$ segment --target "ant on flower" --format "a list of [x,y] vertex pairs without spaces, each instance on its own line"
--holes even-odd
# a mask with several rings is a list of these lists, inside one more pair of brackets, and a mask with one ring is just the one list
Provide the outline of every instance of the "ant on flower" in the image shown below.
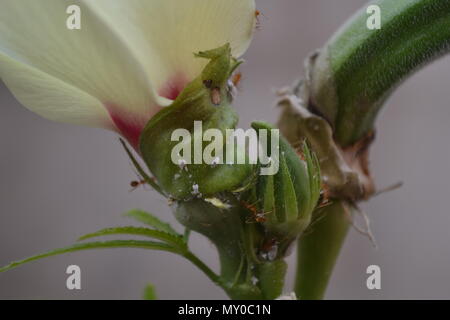
[[246,202],[243,201],[241,202],[244,207],[251,212],[251,216],[248,217],[246,221],[248,223],[252,223],[256,222],[259,223],[263,223],[267,221],[266,213],[267,214],[272,213],[270,212],[261,212],[256,208],[255,204],[249,204]]

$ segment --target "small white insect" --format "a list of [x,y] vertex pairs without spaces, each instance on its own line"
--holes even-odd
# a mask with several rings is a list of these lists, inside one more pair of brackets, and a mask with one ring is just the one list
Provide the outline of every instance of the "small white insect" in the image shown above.
[[218,157],[216,157],[216,159],[215,157],[211,163],[212,168],[213,167],[217,166],[220,162],[220,158]]
[[197,184],[195,184],[191,187],[193,188],[192,195],[198,195],[200,194],[199,189],[199,185]]
[[274,261],[277,255],[278,251],[278,247],[279,246],[275,245],[273,246],[272,246],[270,250],[267,253],[267,259],[270,261]]
[[185,169],[187,172],[187,164],[186,160],[182,159],[179,159],[178,161],[178,165],[181,170]]

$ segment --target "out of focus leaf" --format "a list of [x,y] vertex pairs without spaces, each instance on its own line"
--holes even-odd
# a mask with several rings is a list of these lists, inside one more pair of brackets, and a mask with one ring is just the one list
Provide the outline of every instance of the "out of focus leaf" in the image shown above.
[[44,258],[61,254],[85,250],[99,249],[116,248],[138,248],[171,252],[175,253],[179,253],[179,249],[167,244],[151,241],[125,240],[111,240],[113,241],[97,242],[85,243],[81,244],[77,244],[63,248],[52,250],[42,254],[37,255],[21,260],[13,262],[6,266],[0,268],[0,273],[17,267],[23,264]]
[[157,297],[156,290],[153,284],[148,284],[144,290],[144,297],[143,295],[144,300],[155,300],[159,299]]
[[164,222],[154,215],[145,211],[137,209],[135,209],[128,211],[125,215],[125,216],[130,217],[142,223],[152,227],[156,229],[157,230],[165,232],[174,235],[179,236],[179,232],[178,234],[168,223]]
[[162,241],[170,245],[172,245],[183,250],[187,247],[185,242],[182,236],[176,235],[171,234],[163,231],[140,227],[126,226],[128,227],[119,227],[109,228],[103,229],[99,231],[85,235],[79,238],[79,241],[103,236],[124,234],[125,235],[135,235],[148,237]]

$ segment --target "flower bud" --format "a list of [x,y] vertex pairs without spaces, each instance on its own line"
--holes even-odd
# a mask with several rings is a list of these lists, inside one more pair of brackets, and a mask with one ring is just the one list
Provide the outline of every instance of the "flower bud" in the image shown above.
[[[263,176],[259,176],[256,186],[256,195],[258,211],[265,213],[266,219],[264,225],[271,234],[280,239],[293,239],[303,231],[310,223],[312,214],[319,200],[321,187],[320,170],[317,158],[310,151],[305,142],[301,151],[298,154],[283,137],[280,137],[278,155],[270,155],[274,159],[278,158],[279,164],[279,170],[275,175]],[[256,122],[251,125],[256,129],[266,129],[270,132],[271,126],[265,123]]]
[[[220,142],[216,152],[221,151],[222,156],[209,163],[205,163],[203,153],[207,145],[203,140],[203,132],[211,128],[225,137],[227,129],[234,129],[238,120],[237,114],[230,106],[231,98],[228,91],[227,83],[232,73],[240,63],[231,56],[230,46],[227,44],[214,50],[197,53],[197,57],[211,59],[200,76],[188,85],[172,105],[164,109],[149,121],[141,136],[140,149],[144,160],[150,170],[157,179],[162,189],[172,197],[179,200],[192,198],[199,195],[206,196],[238,188],[245,179],[252,174],[254,166],[247,164],[227,164],[223,157],[232,147],[235,154],[246,152],[237,146],[229,146],[226,139]],[[178,163],[174,163],[173,150],[180,142],[173,139],[173,135],[178,129],[186,136],[185,146],[181,150],[189,152],[189,156],[181,155]],[[197,124],[201,124],[202,130],[197,130]]]

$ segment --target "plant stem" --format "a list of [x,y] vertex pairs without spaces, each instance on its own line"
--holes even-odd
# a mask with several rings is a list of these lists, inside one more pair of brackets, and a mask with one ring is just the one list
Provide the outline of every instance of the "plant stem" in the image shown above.
[[221,287],[225,290],[227,290],[226,289],[221,278],[193,253],[189,251],[188,251],[182,255],[196,266],[213,282],[217,285]]
[[[379,0],[370,3],[379,6],[381,15],[381,30],[370,30],[366,24],[373,13],[367,13],[368,4],[353,17],[330,39],[317,56],[313,58],[309,71],[309,108],[314,112],[324,117],[333,127],[335,141],[341,147],[345,148],[359,141],[373,129],[376,116],[386,100],[398,85],[415,71],[421,67],[446,53],[450,50],[450,0]],[[343,200],[324,209],[324,218],[314,226],[312,232],[300,238],[298,248],[298,267],[295,288],[298,297],[302,299],[319,299],[323,298],[332,271],[348,230],[348,208]]]
[[261,299],[262,295],[258,287],[252,284],[250,279],[247,276],[247,271],[251,271],[251,262],[246,251],[246,246],[243,229],[245,224],[241,217],[241,209],[237,200],[233,196],[229,195],[225,200],[232,205],[232,209],[224,211],[200,199],[194,199],[179,203],[175,210],[175,215],[178,221],[186,227],[205,236],[214,243],[218,251],[221,266],[220,277],[216,275],[205,265],[191,254],[187,254],[187,258],[200,268],[209,278],[223,288],[232,299]]
[[371,130],[378,112],[392,91],[409,75],[425,64],[448,52],[450,48],[450,0],[380,0],[373,3],[381,8],[381,30],[370,30],[366,24],[370,14],[366,13],[367,5],[337,32],[322,49],[312,69],[312,107],[325,117],[334,126],[336,141],[344,147],[359,140]]
[[295,283],[295,291],[298,299],[307,300],[314,300],[323,298],[336,261],[347,234],[349,228],[348,209],[344,202],[337,202],[323,209],[323,217],[311,226],[312,229],[301,236],[298,242],[297,261],[297,271]]

